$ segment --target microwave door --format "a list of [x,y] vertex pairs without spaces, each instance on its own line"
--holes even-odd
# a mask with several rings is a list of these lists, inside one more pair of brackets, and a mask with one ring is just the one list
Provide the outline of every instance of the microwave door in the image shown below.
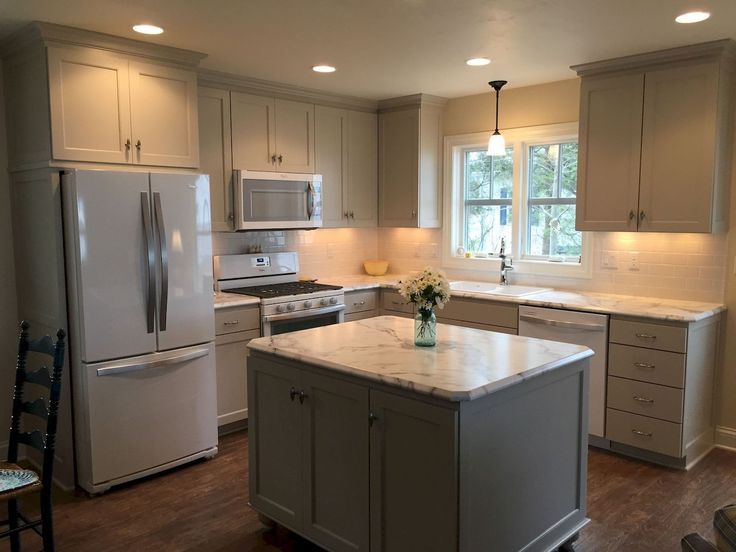
[[319,183],[314,183],[308,180],[273,180],[251,179],[245,177],[239,183],[240,192],[237,198],[239,210],[242,215],[239,219],[240,229],[277,228],[308,228],[321,226],[321,213],[320,188]]

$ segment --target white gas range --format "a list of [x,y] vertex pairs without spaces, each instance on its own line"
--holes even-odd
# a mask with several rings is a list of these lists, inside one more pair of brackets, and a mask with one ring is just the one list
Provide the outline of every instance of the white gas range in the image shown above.
[[341,287],[317,283],[310,281],[298,281],[299,262],[297,252],[282,252],[278,253],[266,253],[214,256],[214,263],[217,291],[241,294],[260,298],[261,327],[263,337],[293,331],[343,322],[345,309],[344,294]]

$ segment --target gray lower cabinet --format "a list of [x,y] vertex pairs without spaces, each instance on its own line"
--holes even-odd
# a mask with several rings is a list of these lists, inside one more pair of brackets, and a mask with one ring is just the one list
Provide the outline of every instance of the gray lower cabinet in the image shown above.
[[215,313],[215,337],[217,401],[217,415],[218,427],[228,426],[220,430],[221,433],[237,429],[242,429],[248,416],[247,387],[247,346],[251,339],[260,337],[260,317],[258,306],[252,307],[234,307],[218,309]]
[[369,392],[367,387],[293,368],[284,364],[270,361],[264,364],[260,363],[251,369],[249,390],[251,407],[250,440],[250,502],[258,511],[333,551],[368,550],[369,435],[368,430]]
[[546,551],[554,549],[585,525],[585,482],[587,451],[587,426],[585,403],[587,395],[587,359],[485,397],[461,403],[440,400],[254,350],[249,351],[249,463],[250,504],[255,510],[331,551],[387,552],[417,550],[432,552],[507,550]]
[[457,413],[454,409],[444,408],[384,392],[372,390],[370,400],[372,425],[370,436],[371,498],[371,552],[388,551],[426,550],[449,551],[457,548]]

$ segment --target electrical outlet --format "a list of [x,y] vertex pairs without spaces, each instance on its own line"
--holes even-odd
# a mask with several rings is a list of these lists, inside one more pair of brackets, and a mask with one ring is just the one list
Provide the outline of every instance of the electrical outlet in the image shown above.
[[628,266],[629,270],[633,271],[637,271],[640,269],[639,264],[639,251],[629,251],[629,261]]
[[607,251],[601,251],[601,267],[608,269],[618,269],[618,260],[617,256],[615,252]]

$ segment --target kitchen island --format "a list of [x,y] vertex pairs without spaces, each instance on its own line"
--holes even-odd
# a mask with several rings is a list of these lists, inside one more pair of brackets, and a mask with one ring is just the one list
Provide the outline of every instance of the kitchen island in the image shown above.
[[250,503],[258,512],[330,550],[391,551],[395,550],[468,551],[550,551],[569,541],[586,524],[587,420],[588,357],[593,354],[588,348],[448,325],[438,325],[438,346],[418,349],[413,343],[413,321],[395,317],[380,317],[251,340],[248,364]]

